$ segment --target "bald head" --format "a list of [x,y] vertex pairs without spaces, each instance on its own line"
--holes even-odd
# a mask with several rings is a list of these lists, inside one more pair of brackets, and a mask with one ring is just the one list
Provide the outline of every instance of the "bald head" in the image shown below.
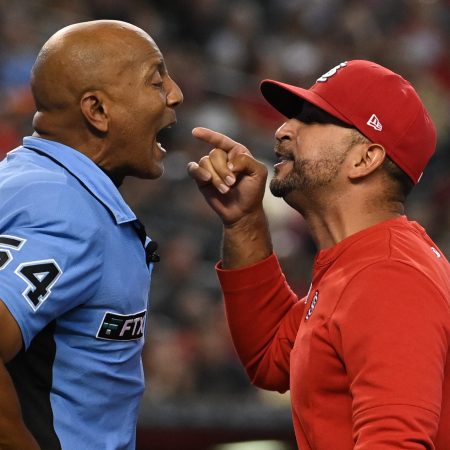
[[156,45],[149,35],[139,28],[126,22],[107,20],[100,20],[71,25],[56,32],[43,46],[32,69],[31,86],[38,111],[47,111],[64,110],[77,103],[83,93],[89,90],[106,89],[128,68],[137,64],[145,58],[145,48]]
[[176,122],[175,109],[183,100],[182,92],[169,74],[162,54],[154,41],[141,29],[126,22],[103,20],[75,24],[62,29],[53,35],[42,48],[33,67],[31,85],[37,109],[33,119],[34,136],[58,142],[74,149],[86,155],[105,171],[118,184],[127,175],[153,179],[162,175],[164,152],[157,140],[158,132]]

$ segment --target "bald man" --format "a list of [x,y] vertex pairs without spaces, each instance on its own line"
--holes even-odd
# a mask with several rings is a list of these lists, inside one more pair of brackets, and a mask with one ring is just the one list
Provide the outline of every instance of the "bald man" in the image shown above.
[[23,146],[11,151],[0,165],[0,391],[0,448],[10,450],[134,450],[138,406],[144,387],[141,354],[146,327],[151,269],[157,258],[155,247],[117,189],[126,175],[155,180],[162,175],[165,151],[157,141],[158,132],[176,122],[175,107],[182,103],[182,93],[167,71],[162,54],[148,34],[133,25],[116,21],[94,21],[69,26],[54,34],[40,51],[32,71],[32,88],[37,110],[33,121],[34,135],[24,138]]

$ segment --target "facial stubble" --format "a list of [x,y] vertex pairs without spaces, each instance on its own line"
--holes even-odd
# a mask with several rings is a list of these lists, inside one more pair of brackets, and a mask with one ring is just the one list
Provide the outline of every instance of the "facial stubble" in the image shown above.
[[302,158],[296,158],[293,162],[293,166],[290,172],[282,178],[279,178],[280,169],[275,168],[274,176],[270,183],[270,190],[275,197],[284,197],[294,191],[298,191],[307,196],[316,193],[318,189],[323,189],[330,185],[337,175],[345,159],[350,148],[348,148],[343,152],[336,155],[336,148],[323,152],[330,156],[318,160],[314,160]]

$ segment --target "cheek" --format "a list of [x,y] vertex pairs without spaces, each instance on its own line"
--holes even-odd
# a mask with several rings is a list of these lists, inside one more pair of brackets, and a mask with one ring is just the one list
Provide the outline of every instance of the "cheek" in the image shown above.
[[139,121],[139,126],[142,131],[142,133],[151,138],[155,138],[163,123],[162,121],[164,110],[163,108],[157,108],[153,107],[149,108],[136,119]]
[[135,140],[137,136],[135,135],[140,133],[139,126],[139,116],[131,107],[123,110],[121,114],[120,119],[116,124],[116,128],[123,139],[131,140]]

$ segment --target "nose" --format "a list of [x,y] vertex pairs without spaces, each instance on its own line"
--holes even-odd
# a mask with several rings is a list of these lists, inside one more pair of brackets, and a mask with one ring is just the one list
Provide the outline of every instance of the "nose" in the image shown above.
[[279,141],[288,140],[292,138],[294,127],[293,129],[294,120],[296,119],[289,119],[278,128],[275,133],[275,137],[277,141]]
[[183,94],[180,88],[176,82],[169,77],[169,84],[167,92],[167,98],[166,96],[167,105],[173,108],[179,105],[183,102]]

